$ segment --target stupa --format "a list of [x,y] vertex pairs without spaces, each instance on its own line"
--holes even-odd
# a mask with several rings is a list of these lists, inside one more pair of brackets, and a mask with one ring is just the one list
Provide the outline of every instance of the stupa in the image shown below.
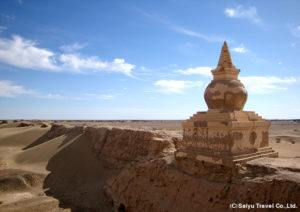
[[268,131],[271,123],[265,120],[253,112],[242,110],[247,100],[247,91],[243,84],[238,79],[239,70],[233,64],[228,46],[225,40],[222,48],[217,68],[211,71],[213,75],[213,79],[206,89],[204,95],[206,103],[208,107],[208,111],[202,112],[198,112],[182,123],[183,131],[183,139],[182,146],[175,154],[176,160],[187,158],[200,161],[231,166],[237,163],[241,163],[261,157],[278,157],[278,152],[273,151],[268,142]]

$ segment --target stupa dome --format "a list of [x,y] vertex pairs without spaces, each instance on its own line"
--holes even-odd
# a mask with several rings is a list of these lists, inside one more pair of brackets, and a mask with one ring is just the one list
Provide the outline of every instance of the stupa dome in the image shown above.
[[214,78],[211,82],[207,87],[204,95],[206,103],[209,109],[215,109],[229,111],[242,110],[247,100],[247,91],[243,84],[238,80],[238,75],[240,70],[235,68],[232,61],[229,49],[227,45],[226,40],[222,47],[222,48],[217,68],[212,71]]

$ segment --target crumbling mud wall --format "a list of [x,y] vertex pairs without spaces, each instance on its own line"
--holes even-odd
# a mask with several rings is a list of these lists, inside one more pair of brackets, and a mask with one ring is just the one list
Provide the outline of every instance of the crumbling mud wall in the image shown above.
[[[249,204],[274,204],[279,203],[284,205],[288,203],[295,204],[300,208],[300,168],[290,166],[287,159],[274,158],[267,162],[258,163],[252,162],[233,168],[186,159],[174,160],[173,153],[181,145],[181,141],[164,135],[153,132],[128,129],[83,127],[69,128],[62,126],[55,126],[49,131],[48,136],[58,136],[64,134],[68,135],[74,133],[82,134],[80,139],[64,149],[49,161],[48,167],[51,173],[46,179],[45,184],[49,188],[49,194],[55,197],[65,204],[65,208],[71,208],[75,210],[122,211],[132,212],[139,211],[165,211],[231,211],[230,204],[234,203]],[[79,161],[78,159],[86,143],[93,156],[89,161],[94,161],[90,171],[83,156]],[[65,186],[57,187],[57,180],[66,182],[68,189],[72,185],[78,185],[69,191]],[[51,163],[54,167],[62,161],[67,164],[63,167],[69,167],[66,174],[66,168],[61,169],[51,168]],[[71,168],[67,162],[78,160]],[[73,155],[71,159],[66,160],[64,155]],[[84,179],[87,172],[91,174],[88,179]],[[75,174],[71,174],[73,169],[78,169]],[[282,159],[280,166],[275,164]],[[292,164],[297,164],[297,161],[292,161]],[[257,207],[254,211],[260,211]]]
[[86,136],[93,151],[96,155],[104,164],[107,168],[121,168],[133,162],[140,162],[167,156],[171,154],[175,151],[175,146],[171,137],[158,133],[147,131],[127,129],[100,127],[101,128],[76,126],[77,127],[68,127],[61,125],[54,124],[45,136],[50,139],[63,135],[68,135],[72,133],[83,134],[81,135]]
[[152,132],[126,129],[110,128],[76,127],[68,127],[60,125],[54,125],[44,137],[58,139],[62,139],[62,149],[50,158],[46,168],[50,173],[46,176],[43,187],[48,195],[58,199],[62,208],[71,208],[72,211],[112,211],[111,201],[105,195],[103,189],[108,179],[119,174],[125,167],[131,167],[144,162],[159,158],[167,157],[174,152],[175,148],[171,139],[159,134]]
[[114,168],[121,168],[130,163],[135,162],[140,162],[149,160],[160,157],[163,157],[173,153],[175,149],[174,145],[171,139],[164,137],[159,134],[147,131],[142,131],[127,129],[111,128],[113,129],[105,128],[95,128],[89,127],[85,129],[84,135],[88,136],[90,143],[91,141],[93,151],[94,151],[99,159],[104,162],[107,167]]
[[[250,165],[246,166],[241,169],[239,174],[234,174],[229,181],[221,179],[222,174],[226,180],[231,171],[223,172],[225,167],[210,167],[211,175],[199,176],[196,174],[187,173],[178,168],[173,164],[168,164],[163,160],[148,162],[132,168],[126,169],[119,175],[110,179],[105,186],[105,193],[111,198],[115,210],[132,211],[155,211],[159,212],[172,211],[231,211],[230,204],[234,203],[249,204],[274,204],[278,203],[286,206],[288,203],[300,206],[300,183],[299,172],[292,172],[283,174],[275,169]],[[261,211],[257,207],[254,211]]]

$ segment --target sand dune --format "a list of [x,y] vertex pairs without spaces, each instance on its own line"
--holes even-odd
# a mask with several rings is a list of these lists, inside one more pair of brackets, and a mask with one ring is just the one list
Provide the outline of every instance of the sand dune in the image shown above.
[[[108,137],[100,134],[110,132],[110,130],[98,131],[90,128],[86,136],[82,127],[74,127],[70,128],[59,125],[54,125],[50,128],[41,128],[39,124],[34,126],[6,128],[4,127],[0,129],[0,196],[1,205],[0,210],[27,211],[35,210],[40,211],[47,211],[69,209],[73,211],[90,210],[112,211],[111,203],[104,194],[103,188],[108,178],[119,173],[121,169],[117,168],[107,168],[108,163],[114,167],[120,166],[119,159],[129,162],[137,157],[148,155],[147,145],[138,149],[134,147],[134,143],[141,139],[151,143],[151,132],[142,134],[136,133],[131,130],[123,131],[112,131],[109,145],[105,146],[106,140],[101,146],[108,151],[112,151],[118,147],[116,141],[122,137],[133,145],[114,154],[114,160],[102,161],[100,155],[102,150],[98,149],[99,144],[96,145],[93,152],[93,142],[97,143],[97,139]],[[154,152],[167,145],[160,146],[150,145]],[[137,152],[132,155],[124,154],[128,151],[131,152]],[[156,142],[159,143],[164,143],[163,139]],[[106,157],[103,151],[102,159]],[[36,203],[40,202],[43,206]],[[127,156],[132,159],[126,159]]]
[[[19,169],[3,169],[0,173],[0,200],[4,202],[3,209],[8,210],[10,209],[23,211],[24,206],[30,211],[38,205],[42,203],[44,207],[37,207],[42,211],[50,211],[54,208],[58,208],[58,202],[44,195],[42,190],[46,190],[46,194],[56,197],[57,193],[70,197],[75,208],[83,207],[86,208],[99,208],[100,203],[103,207],[104,198],[102,188],[109,172],[101,167],[101,163],[92,153],[85,136],[77,132],[72,132],[66,135],[62,135],[49,140],[42,139],[50,129],[41,129],[37,127],[31,128],[7,128],[1,130],[1,146],[6,147],[2,151],[9,150],[8,154],[4,154],[5,160],[9,165]],[[44,174],[38,174],[31,172],[33,170]],[[65,204],[68,200],[59,203],[61,205]],[[12,206],[17,202],[17,207]],[[30,148],[25,148],[30,144]],[[34,183],[39,180],[40,183]],[[38,190],[33,188],[39,187]],[[4,191],[5,195],[1,195]],[[95,207],[94,203],[98,203]],[[45,180],[46,173],[48,174]],[[40,191],[37,194],[36,190]]]
[[69,144],[73,142],[80,136],[78,133],[73,133],[70,135],[63,135],[46,141],[39,144],[37,144],[29,148],[25,148],[20,154],[16,155],[15,160],[16,162],[21,164],[36,163],[46,162],[46,163],[56,154],[64,148]]
[[45,134],[51,128],[41,128],[38,126],[34,127],[30,127],[14,128],[7,128],[1,129],[0,138],[1,142],[0,143],[0,147],[3,146],[15,146],[24,147],[32,143],[37,140]]
[[100,161],[95,156],[87,144],[88,144],[87,138],[83,135],[75,138],[68,146],[64,148],[48,161],[47,168],[51,173],[46,178],[44,184],[44,188],[47,189],[46,194],[50,195],[62,200],[61,204],[71,205],[72,210],[88,209],[95,210],[102,207],[102,211],[109,211],[110,207],[107,202],[102,189],[107,179],[112,175],[118,173],[118,170],[113,170],[104,168]]

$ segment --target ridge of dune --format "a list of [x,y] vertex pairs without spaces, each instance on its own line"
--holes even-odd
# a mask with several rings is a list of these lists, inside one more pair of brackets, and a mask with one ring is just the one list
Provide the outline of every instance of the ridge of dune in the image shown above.
[[63,148],[65,148],[68,144],[73,142],[78,136],[81,136],[79,134],[75,134],[70,136],[62,135],[49,140],[48,141],[32,147],[23,151],[19,154],[15,156],[15,161],[20,164],[33,163],[44,163],[49,161],[49,159],[59,152]]
[[49,128],[42,128],[38,126],[34,126],[35,127],[10,128],[4,128],[0,129],[0,138],[1,142],[0,143],[0,147],[3,146],[19,146],[23,147],[28,145],[36,140],[37,140],[45,134],[51,129]]

